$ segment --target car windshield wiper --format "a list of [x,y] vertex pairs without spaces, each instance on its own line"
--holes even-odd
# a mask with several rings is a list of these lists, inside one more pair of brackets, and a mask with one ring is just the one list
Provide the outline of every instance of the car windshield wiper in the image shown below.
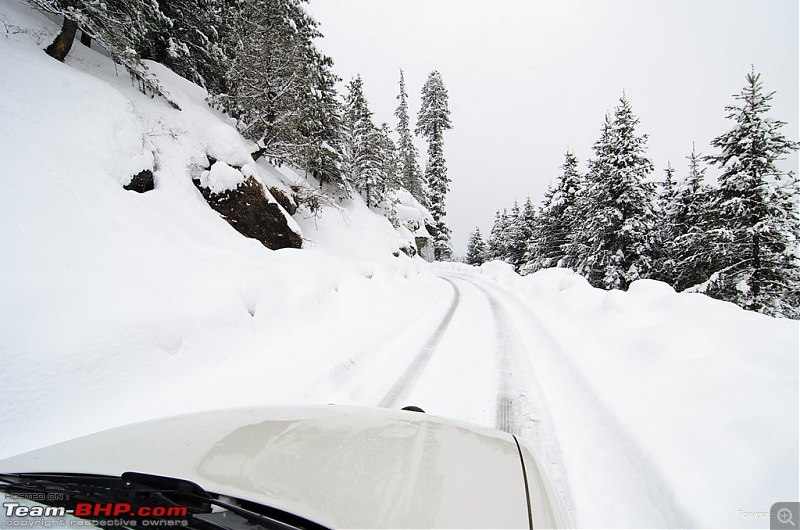
[[[0,490],[35,500],[44,504],[74,510],[79,503],[123,503],[129,506],[130,510],[112,517],[110,513],[97,513],[75,516],[97,521],[118,519],[128,517],[139,519],[159,519],[152,515],[143,516],[140,508],[157,506],[161,507],[182,508],[187,523],[181,526],[203,530],[296,530],[300,528],[319,530],[326,527],[277,509],[243,501],[247,508],[220,499],[193,482],[183,479],[131,472],[127,472],[118,477],[101,475],[29,473],[23,474],[0,474]],[[225,510],[213,512],[212,505]]]

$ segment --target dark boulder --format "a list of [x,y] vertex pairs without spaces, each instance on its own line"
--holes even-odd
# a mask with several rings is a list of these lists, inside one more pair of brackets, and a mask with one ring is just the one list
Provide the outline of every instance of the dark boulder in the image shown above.
[[256,239],[268,248],[275,250],[283,248],[302,248],[302,236],[290,228],[286,217],[279,204],[270,201],[265,194],[264,187],[252,177],[248,177],[235,189],[226,191],[216,194],[201,185],[199,180],[193,180],[195,185],[211,207],[221,215],[230,225],[244,236]]
[[132,191],[139,193],[144,193],[154,189],[154,176],[152,171],[148,169],[145,169],[133,176],[128,184],[123,186],[125,190]]

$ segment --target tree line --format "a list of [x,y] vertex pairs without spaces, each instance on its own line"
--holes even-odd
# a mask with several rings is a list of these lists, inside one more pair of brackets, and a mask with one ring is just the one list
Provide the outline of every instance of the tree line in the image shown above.
[[[607,114],[584,174],[574,153],[567,152],[558,178],[548,189],[540,206],[534,206],[528,198],[521,208],[516,202],[510,210],[499,211],[486,241],[478,228],[470,235],[465,262],[477,265],[489,260],[504,260],[524,275],[549,267],[567,267],[586,277],[591,285],[605,289],[626,289],[634,280],[648,278],[664,281],[679,291],[698,292],[770,315],[800,319],[800,268],[798,246],[800,241],[799,190],[796,175],[781,170],[776,164],[799,146],[779,132],[786,123],[766,117],[774,92],[765,93],[760,75],[752,71],[746,77],[746,85],[725,109],[733,127],[710,142],[716,153],[704,155],[694,149],[687,157],[686,177],[677,180],[675,169],[668,163],[662,180],[652,180],[653,164],[645,154],[648,136],[637,134],[638,118],[624,95],[612,115]],[[715,185],[706,181],[706,163],[721,170]]]
[[[318,50],[313,41],[322,36],[318,24],[302,7],[308,0],[124,0],[28,0],[36,7],[64,18],[61,31],[45,51],[58,60],[65,60],[79,31],[82,44],[96,42],[108,51],[114,61],[124,66],[143,92],[162,97],[177,108],[157,79],[148,72],[143,59],[157,61],[208,91],[208,104],[234,118],[242,135],[258,145],[253,158],[264,157],[277,164],[287,163],[317,178],[323,194],[340,199],[361,193],[368,206],[381,210],[396,225],[393,191],[403,187],[431,211],[435,224],[432,228],[436,259],[451,258],[450,231],[443,219],[449,182],[443,151],[443,133],[452,127],[449,117],[448,94],[439,71],[431,71],[421,91],[422,103],[413,133],[428,141],[427,163],[423,174],[413,142],[404,77],[401,69],[395,131],[386,124],[375,125],[359,75],[346,84],[346,93],[340,96],[336,87],[341,80],[333,71],[333,60]],[[397,143],[390,137],[393,131],[399,138]]]

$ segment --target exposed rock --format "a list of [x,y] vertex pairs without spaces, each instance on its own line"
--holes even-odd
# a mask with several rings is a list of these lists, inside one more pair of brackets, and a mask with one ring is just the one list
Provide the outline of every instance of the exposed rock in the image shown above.
[[292,196],[291,198],[279,189],[274,187],[269,188],[270,193],[273,197],[290,215],[294,215],[297,210],[297,201],[296,197]]
[[[403,253],[410,257],[414,257],[417,253],[417,249],[411,246],[404,246],[399,249],[403,252]],[[419,240],[423,239],[425,238],[416,238],[417,245],[418,243],[419,245]],[[395,252],[395,256],[399,257],[399,253]]]
[[266,149],[264,148],[260,148],[255,151],[251,153],[251,156],[254,161],[256,161],[260,158],[266,153]]
[[420,229],[420,224],[418,220],[413,218],[406,220],[406,225],[411,232],[415,232]]
[[430,234],[431,238],[435,238],[435,237],[438,233],[438,229],[434,226],[436,225],[429,224],[426,219],[425,225],[426,231]]
[[435,258],[433,249],[432,240],[428,237],[416,237],[415,241],[417,249],[417,253],[424,259],[429,262],[433,262]]
[[417,229],[413,231],[415,234],[414,240],[416,247],[416,254],[423,258],[426,261],[433,262],[435,258],[433,244],[433,240],[438,230],[426,220],[423,221],[425,231],[420,231],[419,223],[414,220],[417,225]]
[[269,248],[275,250],[283,248],[302,248],[302,237],[289,227],[287,220],[281,208],[277,203],[269,201],[261,184],[252,177],[248,177],[235,189],[215,194],[201,185],[199,179],[193,181],[211,207],[220,214],[232,227],[245,236],[256,239]]
[[148,169],[145,169],[133,176],[128,184],[123,186],[125,190],[134,191],[138,193],[143,193],[154,189],[154,176],[152,171]]

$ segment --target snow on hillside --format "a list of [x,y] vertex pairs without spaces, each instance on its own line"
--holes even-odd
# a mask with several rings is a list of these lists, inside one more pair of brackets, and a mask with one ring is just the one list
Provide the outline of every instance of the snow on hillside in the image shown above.
[[[305,248],[273,251],[237,232],[210,208],[191,181],[192,172],[208,155],[288,194],[292,186],[319,186],[303,174],[249,159],[252,148],[222,115],[206,107],[204,91],[156,64],[149,64],[182,111],[142,94],[103,55],[76,44],[64,65],[40,51],[58,30],[52,21],[14,0],[0,5],[0,189],[0,458],[112,426],[171,414],[234,406],[289,403],[377,404],[371,397],[397,378],[434,329],[446,330],[429,374],[450,374],[447,385],[436,379],[420,393],[459,419],[487,423],[493,416],[492,332],[490,308],[478,289],[462,285],[469,309],[455,312],[452,336],[443,325],[453,314],[454,286],[436,276],[464,277],[501,293],[541,387],[557,441],[567,498],[579,526],[762,526],[763,520],[746,519],[740,511],[765,511],[773,502],[798,498],[798,323],[754,314],[698,294],[677,294],[660,282],[636,281],[627,292],[596,290],[572,272],[551,268],[523,279],[498,262],[476,268],[453,264],[429,264],[396,251],[414,240],[408,223],[424,226],[427,213],[406,193],[397,209],[399,230],[355,198],[313,213],[301,207],[291,220],[303,234]],[[133,173],[155,165],[155,190],[140,195],[122,188]],[[203,177],[226,187],[239,177],[221,165]],[[482,358],[481,371],[463,359]],[[647,512],[654,505],[664,519]],[[482,335],[471,343],[469,332]]]
[[[12,31],[0,35],[0,113],[3,125],[0,144],[0,240],[5,251],[0,254],[0,386],[1,456],[111,426],[165,414],[248,403],[270,403],[299,400],[297,383],[313,380],[333,363],[340,362],[435,308],[439,293],[446,292],[421,259],[391,254],[408,240],[356,198],[315,218],[301,208],[295,218],[306,239],[305,249],[272,251],[236,232],[207,205],[191,181],[192,163],[210,156],[257,176],[267,185],[287,187],[306,180],[287,169],[251,162],[251,147],[222,116],[206,107],[204,91],[155,64],[150,64],[182,111],[142,94],[103,55],[77,44],[63,65],[40,51],[58,27],[22,3],[2,2],[0,12]],[[155,164],[155,190],[140,195],[122,188],[131,175]],[[225,187],[224,168],[215,183]]]

